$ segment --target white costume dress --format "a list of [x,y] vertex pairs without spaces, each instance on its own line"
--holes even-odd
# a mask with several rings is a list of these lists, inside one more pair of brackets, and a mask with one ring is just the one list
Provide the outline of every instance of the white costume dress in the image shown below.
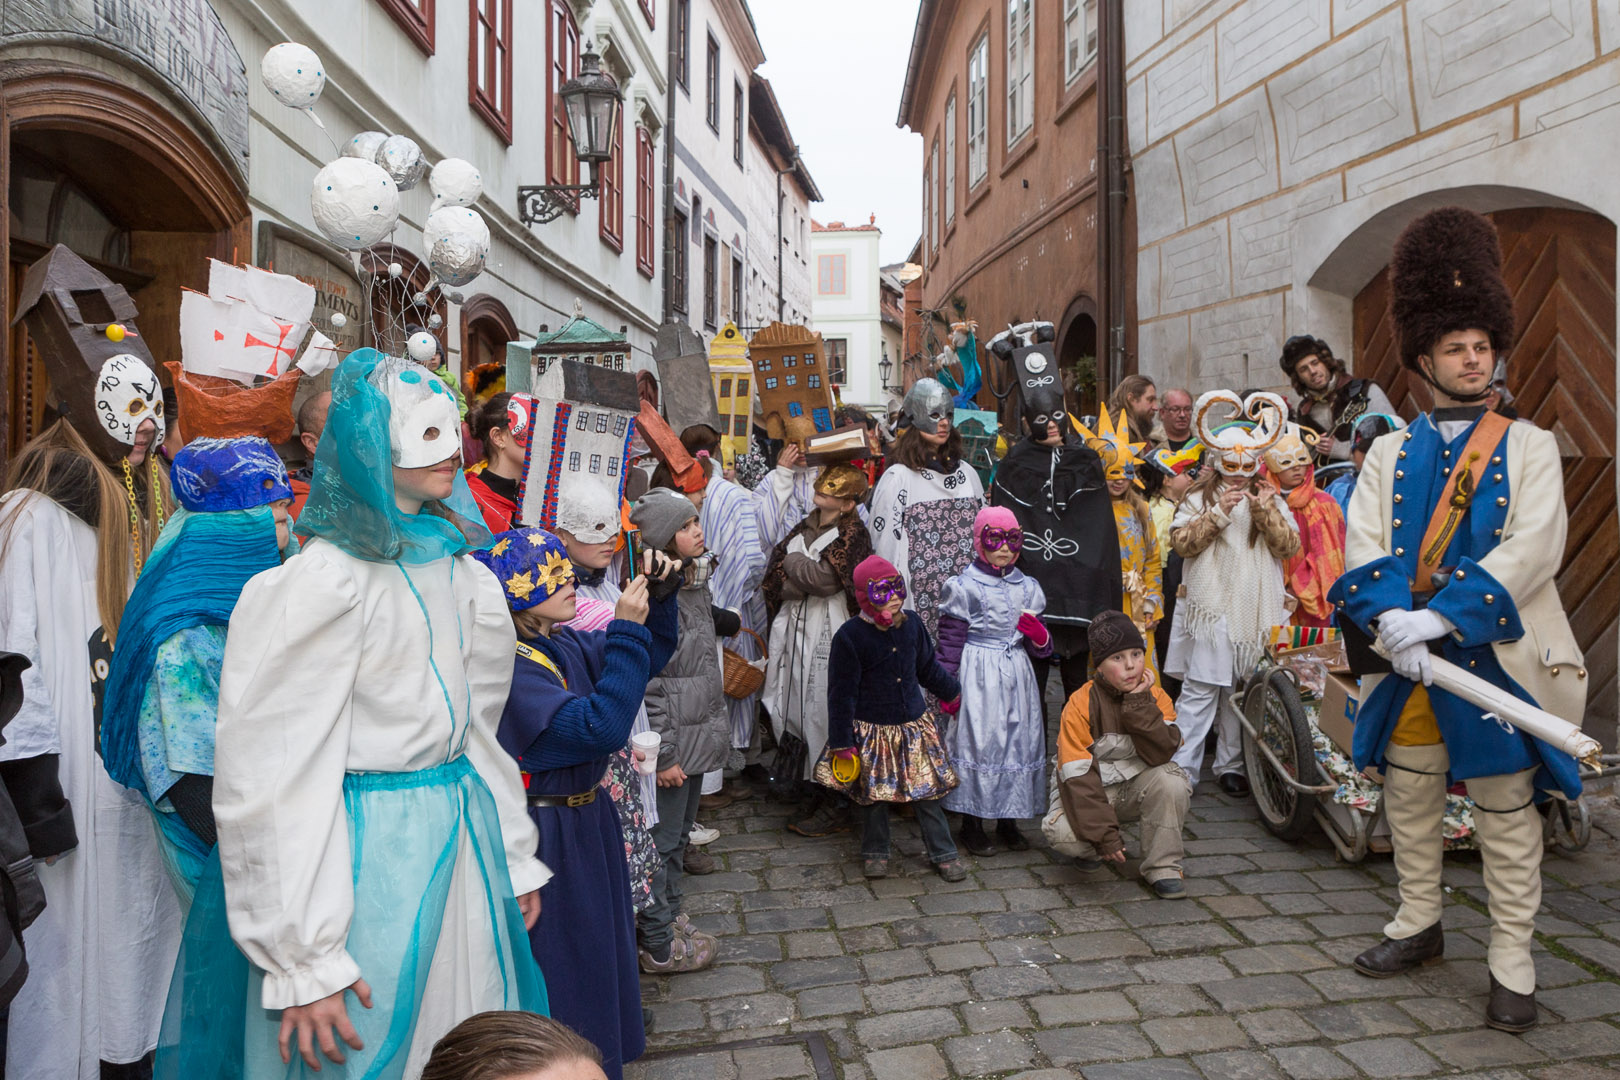
[[[510,926],[510,897],[537,890],[551,875],[535,857],[538,841],[516,764],[495,739],[512,677],[515,635],[500,584],[468,555],[415,564],[363,561],[318,538],[285,565],[252,578],[234,611],[221,681],[214,801],[231,936],[255,967],[250,1000],[268,1010],[309,1003],[366,978],[376,996],[371,1011],[349,1002],[349,1013],[372,1055],[410,1010],[404,1076],[416,1075],[437,1038],[474,1012],[520,1008],[513,957],[526,962],[530,945]],[[247,1076],[280,1074],[275,1014],[248,1008]],[[361,1052],[349,1051],[349,1072],[326,1062],[324,1074],[359,1075],[366,1066]],[[414,996],[397,975],[410,968],[419,988]],[[504,838],[504,867],[485,856]],[[443,916],[420,918],[432,904]]]
[[971,564],[974,556],[973,521],[985,503],[983,485],[976,471],[964,461],[950,474],[925,469],[917,471],[900,464],[889,465],[873,491],[869,523],[874,552],[894,565],[906,582],[908,598],[906,605],[919,613],[930,636],[937,639],[938,605],[945,583]]
[[122,1064],[138,1060],[156,1045],[166,992],[180,938],[181,918],[144,797],[111,781],[100,761],[93,685],[106,676],[105,658],[97,671],[91,659],[91,641],[102,629],[96,597],[97,534],[84,522],[42,494],[13,491],[0,499],[0,534],[5,537],[0,569],[0,649],[25,654],[34,665],[23,672],[24,700],[19,714],[6,728],[0,761],[59,754],[60,780],[74,817],[79,846],[50,865],[35,864],[48,904],[23,935],[31,972],[10,1009],[5,1075],[32,1080],[95,1080],[101,1060]]
[[[801,737],[807,748],[802,779],[810,780],[828,740],[828,669],[832,637],[850,616],[844,591],[825,597],[810,596],[784,602],[770,628],[770,657],[762,699],[778,741],[786,731]],[[828,527],[806,546],[805,534],[794,535],[786,551],[819,560],[826,548],[841,538],[839,527]]]

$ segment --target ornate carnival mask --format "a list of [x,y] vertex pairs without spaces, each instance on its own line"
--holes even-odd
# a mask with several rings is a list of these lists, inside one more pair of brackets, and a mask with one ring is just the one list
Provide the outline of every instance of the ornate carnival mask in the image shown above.
[[1074,425],[1087,445],[1098,453],[1104,462],[1107,480],[1131,479],[1141,488],[1141,483],[1137,476],[1137,468],[1143,462],[1138,452],[1146,448],[1146,443],[1131,443],[1128,423],[1123,408],[1116,418],[1111,418],[1105,404],[1100,410],[1096,433],[1076,421]]
[[402,468],[419,468],[437,465],[461,451],[459,413],[453,397],[438,377],[415,364],[396,358],[390,358],[378,365],[372,377],[376,386],[388,398],[390,405],[389,429],[392,465]]
[[[1201,395],[1194,407],[1194,432],[1206,448],[1206,461],[1212,461],[1218,472],[1228,477],[1251,477],[1258,471],[1262,455],[1279,441],[1284,431],[1287,412],[1286,404],[1279,395],[1269,392],[1256,392],[1241,400],[1230,390],[1213,390]],[[1232,421],[1217,423],[1212,415],[1218,406],[1225,406],[1233,415]]]
[[954,405],[951,395],[937,379],[925,378],[918,380],[906,394],[900,410],[919,431],[935,431],[940,420],[951,421],[954,417]]

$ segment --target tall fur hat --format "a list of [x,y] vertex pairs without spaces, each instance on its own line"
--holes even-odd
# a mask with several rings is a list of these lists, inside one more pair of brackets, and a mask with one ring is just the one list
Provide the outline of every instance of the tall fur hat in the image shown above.
[[1502,277],[1502,256],[1496,227],[1480,214],[1458,207],[1445,207],[1426,214],[1409,224],[1395,244],[1391,262],[1391,287],[1393,316],[1399,339],[1402,364],[1417,371],[1417,357],[1426,353],[1443,335],[1475,328],[1487,332],[1497,353],[1505,352],[1513,342],[1514,322],[1512,298]]

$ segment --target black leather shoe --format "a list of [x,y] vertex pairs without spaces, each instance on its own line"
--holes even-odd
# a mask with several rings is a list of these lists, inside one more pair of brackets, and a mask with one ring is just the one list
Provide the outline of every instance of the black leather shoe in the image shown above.
[[1226,793],[1235,797],[1247,797],[1251,791],[1250,785],[1245,776],[1235,773],[1222,774],[1218,779],[1218,785]]
[[1361,974],[1375,978],[1389,978],[1419,966],[1431,965],[1442,961],[1444,945],[1442,926],[1438,923],[1408,938],[1402,939],[1386,938],[1354,959],[1353,966]]
[[1522,1033],[1536,1026],[1538,1018],[1534,992],[1523,994],[1512,991],[1500,984],[1492,973],[1490,977],[1490,993],[1486,1011],[1486,1022],[1489,1027],[1511,1033]]

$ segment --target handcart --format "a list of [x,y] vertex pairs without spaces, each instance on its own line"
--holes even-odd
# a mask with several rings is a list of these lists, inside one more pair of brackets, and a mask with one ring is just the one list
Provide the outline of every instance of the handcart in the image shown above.
[[[1363,776],[1340,779],[1326,774],[1318,753],[1332,754],[1331,745],[1316,723],[1320,699],[1302,686],[1295,670],[1269,653],[1232,695],[1226,707],[1233,709],[1241,726],[1243,755],[1254,800],[1262,825],[1275,836],[1289,840],[1301,839],[1319,825],[1344,861],[1359,862],[1371,851],[1389,851],[1388,829],[1381,797],[1371,809],[1346,796],[1347,779],[1359,788],[1379,788],[1376,780]],[[1573,852],[1584,848],[1591,836],[1591,812],[1584,795],[1572,802],[1556,797],[1542,804],[1546,845]],[[1581,768],[1584,782],[1620,773],[1620,755],[1603,755],[1601,769]]]

